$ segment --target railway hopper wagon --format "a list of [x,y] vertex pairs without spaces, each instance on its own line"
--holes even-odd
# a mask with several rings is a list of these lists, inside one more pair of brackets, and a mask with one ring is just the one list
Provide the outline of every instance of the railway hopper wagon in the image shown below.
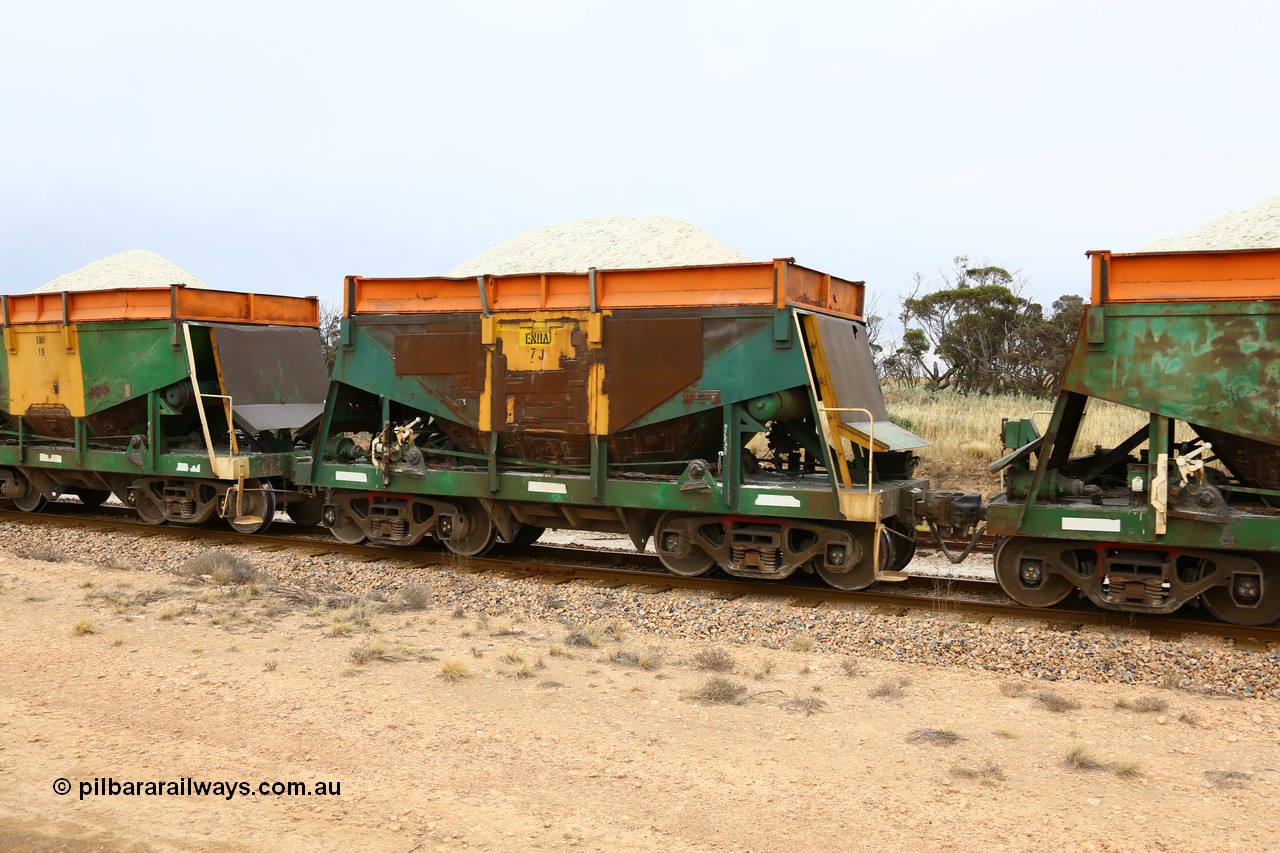
[[343,542],[372,541],[409,546],[434,537],[458,555],[479,555],[499,538],[510,543],[532,542],[548,527],[626,533],[640,549],[651,539],[663,564],[677,575],[696,576],[719,568],[735,576],[776,579],[811,570],[839,588],[863,588],[878,579],[897,579],[914,551],[914,527],[926,482],[913,477],[915,450],[926,443],[890,421],[875,374],[863,320],[864,286],[781,260],[762,263],[468,278],[346,279],[340,346],[314,462],[300,468],[310,485],[329,490],[322,521]]
[[[1195,600],[1219,619],[1243,625],[1268,624],[1280,617],[1280,250],[1142,254],[1091,253],[1092,294],[1056,405],[1043,436],[1028,419],[1005,423],[1005,445],[1013,451],[991,467],[1002,472],[1006,491],[987,507],[988,530],[1004,537],[994,556],[998,582],[1012,598],[1026,605],[1052,606],[1077,590],[1103,609],[1166,614]],[[1147,414],[1146,423],[1114,447],[1079,447],[1081,425],[1094,400],[1109,401]]]
[[241,532],[258,532],[270,525],[278,506],[300,523],[317,524],[323,502],[293,488],[295,461],[311,451],[301,442],[303,428],[320,420],[327,382],[318,334],[318,300],[175,287],[24,294],[2,297],[4,350],[0,353],[0,496],[26,511],[36,511],[65,494],[77,495],[85,505],[98,506],[113,493],[147,522],[197,524],[217,515]]

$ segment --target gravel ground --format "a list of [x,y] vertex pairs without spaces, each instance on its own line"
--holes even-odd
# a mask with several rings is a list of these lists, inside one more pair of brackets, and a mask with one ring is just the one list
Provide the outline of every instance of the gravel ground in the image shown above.
[[[639,638],[678,638],[777,647],[808,637],[817,653],[988,671],[1010,677],[1153,685],[1212,694],[1271,699],[1280,696],[1280,653],[1239,650],[1227,640],[1193,636],[1176,641],[1153,638],[1145,631],[1085,628],[1064,630],[1025,620],[973,621],[940,602],[936,610],[912,610],[903,615],[884,614],[857,605],[794,606],[781,599],[749,596],[730,600],[704,591],[674,590],[653,595],[631,585],[612,589],[590,582],[553,583],[465,571],[465,560],[446,567],[420,567],[394,560],[366,563],[332,555],[310,556],[298,551],[260,551],[249,546],[229,545],[216,548],[246,557],[281,584],[331,596],[366,595],[390,600],[405,583],[417,581],[430,587],[434,609],[518,620],[545,620],[567,628],[616,619],[628,623]],[[174,572],[191,556],[214,549],[204,543],[178,541],[162,535],[148,536],[0,522],[0,547],[18,556],[45,556],[158,573]]]

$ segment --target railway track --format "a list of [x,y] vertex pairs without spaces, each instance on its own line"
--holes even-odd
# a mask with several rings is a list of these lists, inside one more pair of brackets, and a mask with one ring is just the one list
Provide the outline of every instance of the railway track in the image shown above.
[[[1280,626],[1249,627],[1176,616],[1148,616],[1102,611],[1083,603],[1077,607],[1034,608],[1016,604],[1003,595],[994,581],[916,575],[904,582],[853,592],[834,589],[816,581],[765,582],[718,576],[687,578],[666,573],[655,555],[564,546],[504,546],[484,557],[460,558],[444,550],[404,549],[368,544],[349,545],[338,542],[318,528],[298,528],[292,533],[241,534],[221,526],[150,525],[137,519],[132,511],[104,508],[89,516],[70,504],[65,512],[54,505],[39,514],[0,509],[0,521],[41,522],[56,526],[115,530],[141,536],[166,536],[182,541],[236,542],[264,549],[308,551],[312,556],[341,555],[366,562],[387,560],[471,572],[494,572],[517,578],[541,578],[553,581],[587,580],[607,586],[636,586],[653,593],[674,589],[706,590],[727,599],[751,595],[788,599],[795,606],[811,607],[827,603],[856,604],[890,614],[921,610],[954,612],[976,622],[1004,618],[1050,623],[1059,632],[1085,626],[1142,630],[1165,640],[1190,635],[1216,636],[1234,641],[1238,648],[1268,652],[1271,643],[1280,643]],[[920,548],[935,548],[932,537],[919,540]]]

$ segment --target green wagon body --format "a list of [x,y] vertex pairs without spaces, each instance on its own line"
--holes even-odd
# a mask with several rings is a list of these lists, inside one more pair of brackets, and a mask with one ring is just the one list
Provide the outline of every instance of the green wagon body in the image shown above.
[[[322,428],[322,453],[301,471],[308,484],[332,490],[325,520],[340,538],[411,544],[433,535],[461,554],[487,547],[494,535],[518,542],[547,527],[626,532],[640,548],[654,534],[659,554],[671,570],[694,575],[717,565],[737,575],[777,578],[806,567],[845,584],[866,585],[911,555],[891,533],[914,527],[917,481],[911,451],[924,443],[888,421],[861,319],[862,286],[779,261],[761,264],[467,279],[349,279],[341,344]],[[368,448],[352,439],[368,433]]]
[[[1003,461],[1006,492],[988,507],[988,529],[1008,538],[997,555],[997,576],[1010,595],[1027,603],[1052,604],[1076,588],[1103,608],[1168,613],[1195,599],[1221,618],[1244,623],[1272,622],[1280,613],[1280,516],[1274,508],[1280,505],[1280,250],[1129,255],[1094,254],[1094,302],[1087,310],[1056,406],[1043,438],[1028,421],[1006,424],[1006,446],[1016,449]],[[1148,414],[1148,424],[1116,448],[1073,448],[1090,399],[1108,400]]]
[[184,289],[177,287],[3,296],[4,348],[0,356],[0,494],[27,510],[71,492],[87,503],[100,503],[113,493],[149,521],[199,523],[216,513],[240,519],[239,528],[263,529],[270,522],[276,502],[301,511],[303,495],[292,488],[295,462],[309,452],[297,443],[298,432],[320,416],[325,385],[315,300]]

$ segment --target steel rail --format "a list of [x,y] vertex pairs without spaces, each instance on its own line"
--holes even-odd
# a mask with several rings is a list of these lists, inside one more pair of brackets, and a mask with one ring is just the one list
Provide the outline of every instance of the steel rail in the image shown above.
[[[76,512],[29,513],[0,508],[0,520],[112,529],[140,535],[170,536],[180,540],[206,539],[279,549],[310,550],[312,556],[338,554],[369,562],[388,560],[426,567],[559,580],[582,579],[621,586],[630,584],[651,592],[679,589],[701,590],[729,597],[756,596],[788,599],[797,606],[811,607],[823,604],[854,604],[891,613],[918,610],[956,613],[983,621],[1000,618],[1051,623],[1063,631],[1085,626],[1146,631],[1159,637],[1174,638],[1186,635],[1207,635],[1233,640],[1240,648],[1267,652],[1269,643],[1280,643],[1280,625],[1251,627],[1170,616],[1134,614],[1088,609],[1026,607],[1006,598],[993,581],[916,576],[896,587],[901,592],[885,592],[883,587],[859,591],[840,590],[822,585],[709,576],[685,578],[664,571],[656,555],[561,546],[503,546],[501,553],[464,559],[444,550],[437,551],[365,544],[351,545],[302,533],[322,528],[301,528],[294,535],[240,533],[223,527],[146,524],[127,510],[91,516]],[[985,601],[960,596],[955,593],[984,596]]]

